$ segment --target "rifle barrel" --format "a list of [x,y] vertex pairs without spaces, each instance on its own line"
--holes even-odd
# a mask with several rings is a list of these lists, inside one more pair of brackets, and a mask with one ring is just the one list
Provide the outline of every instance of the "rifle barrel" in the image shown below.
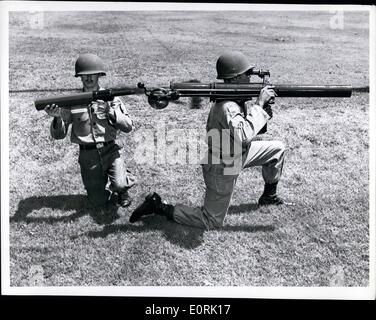
[[139,88],[128,86],[129,87],[116,88],[104,90],[100,90],[91,92],[85,92],[67,95],[51,96],[44,98],[37,99],[34,101],[35,107],[38,111],[42,110],[48,105],[55,104],[61,107],[65,108],[69,108],[73,106],[87,105],[96,100],[102,100],[107,101],[111,100],[116,96],[122,96],[134,94],[140,94],[144,93],[144,90]]
[[82,92],[84,93],[79,93],[75,94],[59,96],[51,96],[44,98],[37,99],[34,101],[35,107],[38,111],[42,110],[48,105],[55,104],[61,107],[68,107],[74,105],[78,105],[89,104],[92,100],[93,102],[93,93],[91,92]]
[[[192,97],[196,96],[207,97],[237,97],[242,98],[258,96],[264,85],[259,83],[255,84],[238,84],[216,83],[203,84],[201,83],[171,83],[170,88],[178,93],[182,97]],[[312,85],[274,85],[274,89],[278,97],[351,97],[352,91],[352,87],[347,85],[326,85],[322,86]]]
[[278,96],[283,97],[351,97],[352,91],[352,86],[347,86],[342,85],[334,86],[335,85],[317,86],[313,85],[305,86],[282,85],[280,86],[276,86],[275,90]]

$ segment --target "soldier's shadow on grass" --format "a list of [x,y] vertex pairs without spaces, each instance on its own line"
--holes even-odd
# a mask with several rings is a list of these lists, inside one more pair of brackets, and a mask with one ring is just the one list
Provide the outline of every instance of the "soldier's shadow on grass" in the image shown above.
[[124,233],[129,232],[137,232],[160,231],[162,232],[164,238],[174,244],[187,249],[192,249],[197,247],[203,243],[203,236],[204,230],[197,228],[183,226],[171,221],[166,220],[166,218],[155,215],[144,218],[135,224],[111,224],[104,226],[102,230],[92,231],[87,232],[86,235],[93,238],[105,238],[112,234],[120,232]]
[[[21,200],[18,205],[16,212],[10,219],[11,222],[19,222],[23,221],[29,223],[49,223],[51,224],[61,222],[70,222],[76,220],[85,215],[90,215],[96,222],[100,223],[99,218],[96,213],[96,212],[90,209],[90,205],[86,195],[57,195],[55,196],[36,196]],[[28,216],[34,211],[40,210],[46,208],[53,210],[74,211],[72,214],[60,216]]]
[[228,214],[235,214],[248,212],[257,210],[259,207],[257,203],[244,203],[246,204],[234,205],[230,206],[228,212]]
[[[153,216],[146,217],[140,222],[136,224],[113,224],[104,226],[102,230],[94,231],[88,231],[87,236],[94,238],[106,238],[108,235],[120,232],[137,232],[154,231],[158,230],[162,231],[165,238],[172,243],[186,249],[193,249],[201,245],[204,241],[204,229],[196,228],[178,224],[172,221],[168,221],[163,217],[153,215]],[[227,232],[234,232],[238,231],[249,232],[271,232],[275,230],[274,225],[239,225],[231,226],[227,225],[218,230],[221,230]]]

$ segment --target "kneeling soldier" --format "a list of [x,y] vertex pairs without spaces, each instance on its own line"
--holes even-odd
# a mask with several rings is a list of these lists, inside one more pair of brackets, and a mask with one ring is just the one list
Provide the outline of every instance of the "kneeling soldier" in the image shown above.
[[[82,179],[90,202],[96,208],[101,208],[108,204],[111,194],[118,193],[118,203],[125,208],[132,202],[127,190],[135,184],[135,178],[128,170],[119,152],[121,148],[115,141],[120,130],[127,133],[132,130],[132,121],[121,99],[117,97],[108,103],[101,100],[94,101],[87,105],[75,106],[68,110],[55,105],[46,106],[45,111],[54,118],[50,127],[51,136],[55,139],[62,139],[66,137],[69,127],[72,123],[71,142],[79,145],[79,161]],[[100,76],[105,76],[104,65],[100,58],[93,54],[81,54],[75,62],[75,77],[80,77],[83,85],[83,92],[90,92],[104,89],[99,87],[98,80]],[[110,180],[110,190],[105,187]]]
[[[283,204],[282,199],[277,196],[277,185],[281,175],[284,161],[285,146],[279,141],[254,141],[255,137],[272,117],[272,111],[269,103],[274,103],[275,93],[269,85],[261,90],[255,105],[249,101],[239,100],[230,97],[226,99],[217,100],[210,111],[207,123],[207,130],[208,136],[215,137],[215,132],[219,133],[220,139],[211,139],[211,143],[208,143],[208,161],[202,166],[206,190],[205,198],[203,207],[192,208],[184,205],[173,206],[162,202],[160,196],[156,193],[149,194],[144,201],[132,214],[130,218],[131,223],[139,220],[142,216],[150,214],[157,214],[166,216],[170,219],[182,224],[209,229],[221,227],[228,210],[234,188],[241,169],[256,166],[262,166],[262,174],[265,184],[263,193],[258,201],[259,205],[276,205]],[[223,54],[217,61],[217,79],[223,79],[225,83],[238,84],[250,82],[250,72],[254,67],[242,53],[234,51]]]

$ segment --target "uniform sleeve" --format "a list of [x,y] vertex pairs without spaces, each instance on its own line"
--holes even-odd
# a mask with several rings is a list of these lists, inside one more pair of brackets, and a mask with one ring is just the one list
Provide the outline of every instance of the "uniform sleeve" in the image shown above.
[[246,103],[247,114],[246,116],[241,112],[239,112],[239,107],[234,109],[231,105],[228,109],[227,116],[227,120],[230,128],[234,135],[244,144],[249,144],[252,140],[259,132],[265,125],[270,118],[268,114],[259,106],[254,104]]
[[59,140],[59,139],[63,139],[66,137],[68,130],[69,125],[70,123],[69,121],[65,122],[60,118],[55,117],[51,123],[50,130],[50,131],[52,138]]
[[128,133],[132,130],[132,120],[129,115],[126,109],[124,104],[121,99],[116,97],[113,101],[112,104],[112,108],[114,108],[114,114],[115,118],[109,117],[109,121],[113,126],[121,131]]

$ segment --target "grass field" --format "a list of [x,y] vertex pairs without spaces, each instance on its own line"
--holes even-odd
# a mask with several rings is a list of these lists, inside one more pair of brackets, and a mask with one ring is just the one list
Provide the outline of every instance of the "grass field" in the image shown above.
[[[344,29],[331,29],[329,23],[332,14],[328,12],[97,12],[54,12],[43,15],[43,29],[30,28],[31,13],[10,13],[10,99],[9,103],[10,185],[10,274],[12,286],[30,286],[32,269],[43,270],[43,279],[39,284],[49,286],[126,286],[130,285],[207,286],[367,286],[369,267],[368,118],[369,102],[367,92],[355,92],[351,99],[279,99],[275,108],[275,115],[265,139],[281,139],[287,146],[286,164],[279,190],[282,197],[296,204],[291,207],[257,208],[255,204],[264,186],[259,168],[244,171],[239,178],[228,215],[222,230],[206,231],[180,226],[157,217],[151,217],[131,226],[128,221],[131,209],[119,209],[119,218],[111,224],[100,224],[90,215],[77,161],[78,149],[67,140],[55,141],[49,137],[50,118],[43,112],[37,112],[32,105],[35,98],[57,93],[62,89],[80,88],[80,81],[73,77],[74,62],[80,52],[94,52],[106,60],[109,75],[100,83],[106,87],[143,82],[153,85],[192,79],[215,81],[215,60],[226,49],[240,49],[250,57],[258,67],[269,68],[275,83],[316,84],[351,84],[358,87],[369,85],[368,46],[368,17],[366,13],[344,13]],[[138,133],[166,122],[167,129],[204,129],[209,108],[209,103],[202,103],[201,109],[190,109],[186,99],[161,111],[151,110],[144,97],[134,96],[125,99],[135,125],[134,131],[119,138],[124,146],[123,157],[140,182],[131,193],[139,200],[146,191],[155,190],[171,203],[182,203],[200,207],[202,203],[204,187],[200,165],[160,164],[155,162],[139,165],[133,155],[138,142],[134,140]]]

